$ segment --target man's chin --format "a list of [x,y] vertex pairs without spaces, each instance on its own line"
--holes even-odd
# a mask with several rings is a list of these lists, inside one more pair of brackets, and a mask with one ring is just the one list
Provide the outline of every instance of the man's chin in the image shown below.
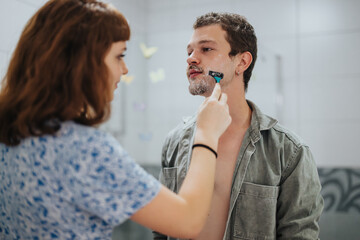
[[211,93],[209,90],[196,88],[191,88],[189,85],[189,91],[191,95],[198,96],[208,97],[212,94]]
[[200,79],[193,81],[195,80],[190,79],[189,82],[190,83],[189,88],[189,92],[193,95],[197,95],[206,97],[210,96],[215,85],[214,83],[214,85],[204,79]]

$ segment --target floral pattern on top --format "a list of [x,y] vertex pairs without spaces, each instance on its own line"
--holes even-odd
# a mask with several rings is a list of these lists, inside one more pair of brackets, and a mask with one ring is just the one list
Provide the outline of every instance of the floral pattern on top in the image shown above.
[[68,121],[61,124],[61,128],[56,134],[25,138],[18,146],[10,147],[0,143],[0,239],[110,239],[113,227],[122,223],[138,210],[147,204],[158,194],[161,184],[129,157],[127,153],[111,135],[94,128]]

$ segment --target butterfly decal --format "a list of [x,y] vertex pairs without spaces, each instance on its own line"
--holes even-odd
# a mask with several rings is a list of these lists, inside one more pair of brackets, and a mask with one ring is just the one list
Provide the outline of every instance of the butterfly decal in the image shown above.
[[156,51],[157,53],[158,48],[156,47],[145,47],[147,46],[143,43],[140,43],[140,48],[142,52],[144,57],[147,59],[149,59]]
[[151,71],[149,74],[150,78],[153,83],[157,83],[164,80],[165,78],[165,73],[164,69],[160,68],[156,71]]
[[133,80],[134,78],[134,76],[128,75],[124,75],[121,77],[121,81],[125,82],[128,86]]
[[133,105],[134,110],[137,111],[145,111],[146,107],[146,104],[142,102],[134,102]]

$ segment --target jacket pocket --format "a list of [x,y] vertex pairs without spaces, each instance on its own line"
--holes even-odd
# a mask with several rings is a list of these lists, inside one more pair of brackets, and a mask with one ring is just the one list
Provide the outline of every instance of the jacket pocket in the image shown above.
[[174,192],[177,192],[177,167],[173,167],[169,168],[163,168],[162,171],[162,183],[167,187]]
[[244,182],[242,185],[235,207],[234,224],[233,234],[236,239],[261,240],[269,240],[276,239],[276,212],[277,200],[279,189],[277,186],[267,186]]

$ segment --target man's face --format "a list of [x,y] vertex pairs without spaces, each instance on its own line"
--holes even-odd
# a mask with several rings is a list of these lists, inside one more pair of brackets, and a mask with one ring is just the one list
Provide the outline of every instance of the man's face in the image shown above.
[[225,87],[230,83],[234,76],[235,72],[235,63],[233,59],[229,57],[230,45],[225,38],[226,32],[221,27],[221,25],[214,25],[206,26],[195,29],[187,48],[188,55],[187,64],[188,62],[187,71],[187,76],[190,84],[189,89],[190,93],[194,95],[201,95],[206,97],[210,96],[215,84],[214,78],[208,75],[209,71],[210,70],[224,73],[224,77],[220,82],[221,86]]

